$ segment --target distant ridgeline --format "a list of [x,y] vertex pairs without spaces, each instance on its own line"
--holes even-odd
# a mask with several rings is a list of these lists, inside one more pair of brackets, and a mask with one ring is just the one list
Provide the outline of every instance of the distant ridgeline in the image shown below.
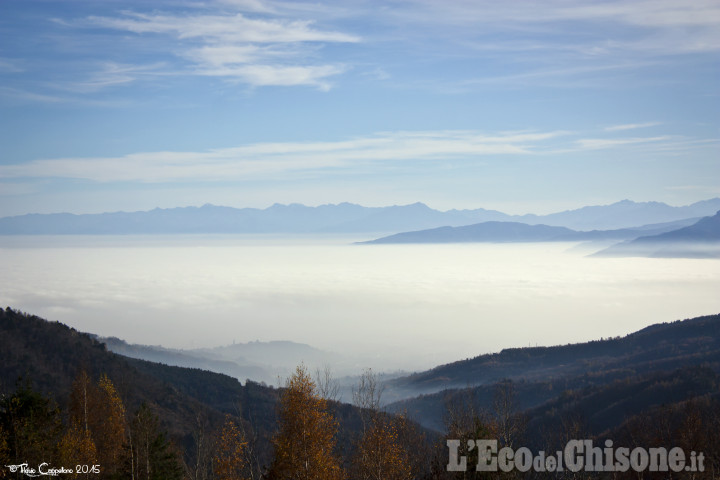
[[[298,467],[334,472],[331,477],[313,473],[312,478],[337,478],[343,470],[349,478],[365,478],[369,468],[382,467],[383,478],[458,479],[445,468],[449,459],[445,439],[495,438],[503,445],[526,446],[552,452],[562,448],[568,439],[612,439],[617,447],[675,447],[704,454],[706,471],[692,478],[712,478],[720,469],[720,322],[720,314],[655,325],[626,336],[566,346],[511,349],[449,364],[385,383],[386,397],[402,400],[387,406],[387,411],[406,412],[406,416],[391,416],[376,407],[378,384],[368,375],[358,389],[361,409],[323,398],[329,384],[315,383],[300,366],[282,390],[197,369],[174,367],[125,357],[110,352],[91,335],[8,308],[0,311],[0,465],[46,462],[101,465],[100,478],[260,478],[291,478]],[[296,463],[287,456],[288,447],[307,454]],[[420,429],[408,417],[419,421],[443,434]],[[604,478],[601,473],[586,472],[586,478]],[[614,478],[636,478],[627,473]],[[299,419],[310,422],[300,429]],[[138,438],[153,440],[136,444]]]
[[[392,233],[449,226],[464,226],[487,222],[513,222],[531,225],[545,225],[582,231],[597,230],[641,229],[646,225],[651,230],[671,226],[678,228],[690,225],[700,218],[715,214],[720,208],[720,197],[681,207],[674,207],[658,202],[637,203],[627,200],[604,206],[592,206],[546,215],[509,215],[498,211],[482,209],[437,211],[421,203],[401,206],[369,207],[346,203],[310,207],[298,204],[284,205],[276,204],[265,209],[227,207],[210,205],[142,211],[76,215],[68,213],[32,214],[0,218],[0,234],[78,234],[162,234],[197,233]],[[631,238],[616,232],[612,238]],[[556,234],[571,233],[558,230]],[[678,222],[673,225],[655,225]]]

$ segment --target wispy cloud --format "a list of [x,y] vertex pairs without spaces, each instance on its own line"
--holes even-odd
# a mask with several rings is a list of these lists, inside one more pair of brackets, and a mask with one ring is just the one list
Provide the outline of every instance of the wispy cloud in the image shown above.
[[[699,0],[691,3],[672,0],[641,0],[637,1],[611,0],[602,2],[551,0],[539,4],[531,0],[519,0],[511,2],[497,2],[488,0],[441,2],[430,0],[409,0],[405,2],[394,2],[386,13],[398,27],[398,41],[403,41],[403,35],[417,44],[426,44],[422,54],[444,56],[447,50],[434,48],[435,44],[453,43],[456,47],[455,54],[475,58],[479,55],[493,62],[492,74],[475,82],[500,84],[505,78],[512,82],[525,82],[532,78],[576,78],[585,69],[595,69],[595,78],[603,74],[602,70],[613,70],[620,66],[623,70],[634,71],[651,68],[659,63],[672,62],[670,56],[715,53],[720,51],[720,3],[714,0]],[[427,42],[419,35],[427,35],[427,30],[432,32],[433,43]],[[572,81],[559,86],[573,86]]]
[[646,123],[642,123],[626,124],[610,126],[603,129],[606,131],[612,132],[615,131],[623,131],[651,127],[661,125],[661,122],[647,122]]
[[270,20],[249,18],[241,14],[219,15],[190,15],[186,16],[136,13],[127,11],[122,17],[105,17],[91,16],[87,20],[90,24],[138,33],[170,34],[180,39],[199,38],[209,42],[234,43],[274,43],[319,42],[359,42],[359,37],[340,32],[324,31],[312,27],[312,22],[299,20],[289,21],[278,19]]
[[0,86],[0,96],[15,101],[22,101],[44,103],[50,104],[57,103],[63,103],[69,101],[68,99],[60,96],[43,94],[29,91],[22,89],[10,87]]
[[[394,10],[396,14],[405,13],[410,20],[455,25],[485,25],[494,30],[511,28],[516,29],[521,25],[556,24],[562,22],[582,22],[593,24],[612,22],[617,24],[647,28],[650,34],[661,30],[669,32],[683,27],[687,36],[683,38],[690,43],[696,38],[702,38],[720,25],[720,4],[714,0],[699,0],[692,2],[680,2],[672,0],[642,0],[630,2],[622,0],[611,0],[603,2],[568,2],[564,0],[551,0],[543,2],[542,6],[531,0],[519,0],[512,2],[495,2],[491,0],[471,1],[459,1],[439,3],[433,0],[410,0],[414,8]],[[677,48],[686,49],[688,45],[678,45]]]
[[655,137],[647,137],[625,138],[618,139],[614,138],[609,139],[607,138],[580,139],[575,142],[582,149],[603,149],[636,144],[641,144],[654,143],[668,140],[673,137],[668,136],[659,136]]
[[326,79],[344,72],[345,68],[341,65],[301,66],[255,65],[226,66],[198,70],[201,75],[224,77],[234,79],[240,82],[256,86],[296,86],[301,85],[314,86],[321,90],[326,91],[331,88],[331,84]]
[[714,25],[720,22],[720,6],[715,0],[697,0],[691,3],[668,0],[639,0],[632,2],[621,0],[610,0],[603,2],[568,2],[564,0],[551,0],[544,2],[541,9],[533,0],[518,0],[514,2],[497,2],[490,0],[471,1],[467,0],[460,0],[441,5],[433,0],[409,0],[415,7],[411,9],[417,16],[429,11],[437,15],[437,19],[445,21],[475,23],[479,21],[485,23],[493,23],[497,21],[535,23],[540,22],[576,20],[602,20],[613,19],[624,23],[647,26],[681,26]]
[[471,131],[431,131],[427,132],[389,132],[367,137],[334,142],[278,143],[262,143],[202,152],[153,152],[132,154],[120,157],[66,158],[38,160],[22,164],[0,166],[0,178],[73,178],[102,182],[125,181],[148,182],[196,181],[222,181],[274,176],[294,172],[310,172],[372,164],[381,169],[384,162],[409,162],[495,155],[531,154],[539,150],[544,142],[566,134],[566,132],[513,132],[489,135]]
[[[277,18],[251,18],[241,13],[217,14],[146,14],[127,11],[118,17],[93,16],[86,18],[86,24],[144,35],[156,35],[174,38],[180,45],[175,44],[173,54],[191,62],[190,74],[219,77],[256,86],[282,86],[305,85],[327,90],[332,86],[328,78],[342,73],[347,70],[343,64],[323,63],[311,57],[312,50],[307,44],[356,43],[361,39],[357,36],[342,32],[317,28],[312,21]],[[126,71],[116,71],[110,76],[108,83],[130,81],[134,78]],[[245,6],[257,11],[273,11],[259,2],[240,2]]]
[[0,57],[0,72],[7,73],[20,73],[24,71],[24,68],[20,67],[17,61],[10,59]]
[[617,63],[599,64],[536,69],[505,75],[488,76],[463,80],[455,88],[461,90],[466,86],[481,85],[524,86],[531,85],[557,85],[559,81],[563,87],[572,88],[582,88],[588,85],[578,79],[589,78],[594,83],[603,83],[598,78],[598,74],[615,71],[623,71],[649,65],[649,62],[623,62]]
[[88,79],[67,84],[60,87],[65,89],[82,93],[86,93],[98,91],[106,88],[130,85],[140,79],[168,74],[165,70],[166,64],[159,62],[154,64],[142,65],[121,64],[114,62],[104,62],[98,71],[92,73]]

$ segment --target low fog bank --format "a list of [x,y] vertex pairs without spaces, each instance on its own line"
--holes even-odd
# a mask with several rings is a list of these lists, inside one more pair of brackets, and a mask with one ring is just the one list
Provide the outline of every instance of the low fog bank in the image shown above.
[[[147,237],[148,245],[138,241],[124,247],[120,241],[95,247],[87,244],[40,245],[0,248],[0,260],[6,269],[0,285],[2,303],[105,337],[114,336],[131,343],[181,349],[199,349],[251,342],[292,341],[336,355],[337,375],[352,374],[370,366],[376,371],[413,371],[510,347],[563,344],[626,334],[651,324],[720,311],[720,263],[714,260],[650,258],[622,258],[588,257],[574,249],[578,244],[530,244],[388,245],[358,248],[344,238],[338,242],[284,239],[268,244],[250,238],[218,239],[211,237],[164,246],[158,237]],[[273,364],[273,353],[255,363]]]

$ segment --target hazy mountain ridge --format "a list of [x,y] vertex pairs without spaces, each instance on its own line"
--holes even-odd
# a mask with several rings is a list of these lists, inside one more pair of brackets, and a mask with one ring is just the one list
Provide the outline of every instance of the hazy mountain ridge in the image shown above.
[[693,203],[686,206],[671,206],[661,202],[635,202],[626,199],[609,205],[589,206],[542,216],[528,215],[520,217],[525,223],[542,223],[555,226],[564,226],[578,230],[590,230],[595,229],[602,230],[628,228],[640,225],[669,222],[686,218],[711,216],[720,209],[720,198],[714,198]]
[[296,366],[302,363],[312,372],[331,364],[334,374],[340,376],[356,372],[358,367],[357,360],[336,353],[324,351],[308,345],[289,341],[280,341],[236,343],[229,345],[210,348],[182,349],[173,349],[157,346],[130,344],[118,338],[97,337],[97,340],[105,344],[110,351],[128,357],[179,367],[198,368],[228,375],[243,381],[247,379],[272,385],[278,384],[278,379],[286,378],[293,372]]
[[594,241],[636,239],[640,236],[669,232],[681,227],[694,223],[698,219],[686,219],[660,224],[643,225],[638,227],[610,230],[577,231],[564,227],[560,227],[541,224],[531,225],[515,222],[497,222],[493,221],[458,227],[440,227],[432,229],[399,233],[364,242],[357,242],[363,244],[429,243],[509,242],[554,242],[577,241]]
[[108,350],[123,356],[173,366],[189,368],[197,368],[227,375],[242,380],[249,379],[260,382],[272,383],[275,377],[269,368],[247,362],[242,362],[238,357],[235,361],[224,359],[219,356],[202,355],[192,350],[182,350],[170,349],[159,346],[149,346],[133,344],[129,344],[118,338],[111,338],[97,337],[98,341],[105,344]]
[[454,227],[445,226],[434,229],[400,233],[367,242],[361,242],[365,244],[408,243],[452,243],[475,242],[522,242],[551,241],[558,237],[570,235],[573,231],[564,227],[556,227],[544,225],[531,225],[515,222],[485,222],[468,226]]
[[712,258],[720,258],[720,210],[715,215],[703,218],[692,225],[682,228],[654,235],[642,236],[630,241],[615,245],[596,253],[597,256],[634,256],[667,257]]
[[711,215],[720,209],[720,197],[685,206],[675,207],[657,202],[634,202],[626,200],[608,205],[588,207],[545,215],[510,215],[497,211],[484,209],[439,211],[420,203],[402,206],[368,207],[349,203],[331,204],[310,207],[299,204],[282,205],[276,204],[264,209],[227,207],[207,204],[201,207],[182,207],[133,212],[119,212],[79,215],[67,213],[31,214],[0,218],[0,234],[9,235],[76,234],[159,234],[204,233],[392,233],[405,230],[417,230],[447,226],[461,226],[490,221],[505,221],[554,226],[585,230],[600,230],[630,228],[640,225],[668,222]]

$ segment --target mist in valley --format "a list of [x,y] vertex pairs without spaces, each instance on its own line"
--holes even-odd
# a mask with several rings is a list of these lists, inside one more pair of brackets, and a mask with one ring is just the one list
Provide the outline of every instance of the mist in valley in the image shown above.
[[[627,334],[651,324],[719,311],[720,261],[703,259],[589,257],[587,246],[576,243],[403,245],[355,245],[356,236],[190,236],[2,237],[0,255],[5,273],[0,281],[5,304],[105,337],[114,336],[131,343],[178,349],[198,349],[245,343],[285,340],[309,345],[327,353],[338,375],[350,375],[370,366],[377,371],[417,370],[509,347],[562,344]],[[291,358],[319,365],[323,356],[304,359],[301,352]],[[274,354],[268,354],[265,365],[285,364]]]

